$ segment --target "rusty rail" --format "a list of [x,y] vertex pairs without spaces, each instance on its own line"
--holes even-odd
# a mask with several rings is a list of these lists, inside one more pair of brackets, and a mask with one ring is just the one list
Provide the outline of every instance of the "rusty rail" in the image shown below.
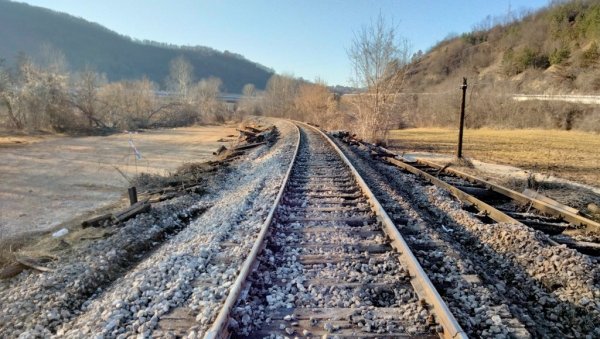
[[444,168],[443,166],[421,159],[417,159],[417,163],[438,169],[444,172],[461,178],[473,183],[484,185],[488,189],[505,196],[522,204],[531,204],[531,206],[540,211],[555,216],[562,218],[570,223],[580,227],[587,227],[588,229],[592,229],[596,232],[600,232],[600,223],[594,221],[587,218],[564,209],[559,208],[541,200],[526,196],[523,194],[468,174],[458,170],[450,168]]
[[231,288],[228,296],[215,321],[205,336],[206,339],[225,338],[229,337],[228,328],[230,313],[236,303],[239,296],[246,286],[246,282],[256,263],[256,259],[264,247],[264,242],[275,213],[288,182],[300,145],[300,131],[296,125],[298,137],[293,156],[287,171],[282,181],[280,189],[273,205],[266,219],[261,228],[258,236],[234,283]]
[[329,136],[316,127],[302,123],[302,124],[319,132],[326,138],[349,168],[353,174],[363,192],[368,198],[374,210],[381,220],[384,226],[384,230],[392,241],[392,245],[400,254],[399,259],[414,275],[414,279],[411,279],[411,283],[419,296],[423,298],[432,306],[440,324],[444,330],[440,335],[443,338],[467,338],[466,332],[461,327],[433,285],[393,222],[389,216],[358,172],[342,151]]

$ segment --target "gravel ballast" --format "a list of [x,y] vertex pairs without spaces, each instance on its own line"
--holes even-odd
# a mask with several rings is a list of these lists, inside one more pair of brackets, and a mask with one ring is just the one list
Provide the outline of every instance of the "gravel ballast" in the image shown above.
[[446,192],[396,168],[370,157],[368,151],[364,147],[348,146],[336,138],[338,144],[348,156],[391,216],[441,294],[463,327],[473,337],[503,337],[528,334],[534,337],[600,337],[600,271],[591,258],[565,246],[552,246],[547,236],[522,225],[496,223],[484,224],[472,214],[462,209],[462,205]]

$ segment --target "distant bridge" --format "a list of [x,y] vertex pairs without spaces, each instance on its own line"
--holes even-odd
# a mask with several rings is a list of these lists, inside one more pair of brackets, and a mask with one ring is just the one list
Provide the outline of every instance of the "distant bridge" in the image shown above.
[[[219,101],[227,103],[233,104],[237,103],[243,99],[245,97],[241,94],[229,93],[220,93],[217,97]],[[155,91],[156,95],[160,97],[174,97],[177,95],[173,92],[167,91]]]
[[220,93],[218,97],[218,100],[223,102],[230,103],[236,103],[240,101],[244,96],[240,94],[222,93]]

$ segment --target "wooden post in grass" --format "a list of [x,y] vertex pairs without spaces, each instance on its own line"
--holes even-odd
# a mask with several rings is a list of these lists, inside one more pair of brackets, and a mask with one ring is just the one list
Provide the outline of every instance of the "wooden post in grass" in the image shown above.
[[463,83],[461,87],[462,91],[462,98],[460,116],[459,138],[458,143],[457,154],[457,158],[462,158],[462,154],[463,134],[464,127],[465,105],[465,101],[467,86],[467,80],[464,76],[463,79]]
[[135,186],[133,186],[129,188],[128,189],[129,198],[130,202],[130,206],[136,204],[134,203],[138,202],[137,191]]

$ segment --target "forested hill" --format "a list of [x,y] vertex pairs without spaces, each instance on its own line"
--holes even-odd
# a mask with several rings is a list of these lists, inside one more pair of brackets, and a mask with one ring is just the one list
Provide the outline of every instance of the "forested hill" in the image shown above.
[[212,76],[221,78],[226,91],[239,93],[245,84],[252,83],[258,88],[262,89],[273,72],[262,65],[252,62],[237,54],[217,51],[207,47],[180,47],[156,43],[135,41],[128,37],[116,33],[100,25],[67,14],[25,4],[0,0],[0,58],[5,59],[8,64],[14,63],[20,53],[24,53],[35,59],[39,57],[43,46],[51,46],[63,52],[66,57],[69,68],[73,71],[81,70],[88,66],[99,72],[106,74],[110,81],[130,79],[138,79],[144,76],[162,85],[169,72],[169,62],[182,54],[193,65],[196,80]]

